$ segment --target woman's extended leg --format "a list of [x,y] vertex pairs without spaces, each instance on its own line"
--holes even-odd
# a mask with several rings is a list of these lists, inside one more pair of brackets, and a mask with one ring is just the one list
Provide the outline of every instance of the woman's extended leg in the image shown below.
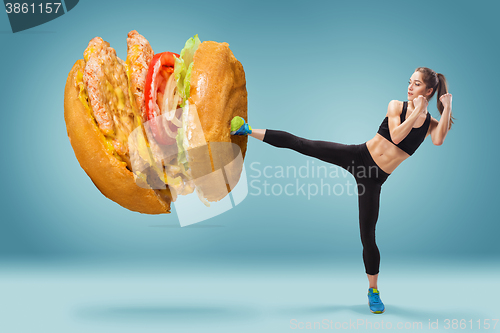
[[262,141],[263,140],[265,135],[266,129],[252,129],[252,133],[248,134],[248,135],[253,137],[257,139]]
[[352,173],[353,169],[359,162],[358,145],[350,145],[327,141],[315,140],[311,140],[296,136],[288,132],[284,131],[268,129],[263,130],[253,129],[250,135],[260,139],[262,136],[262,141],[279,148],[286,148],[294,150],[302,154],[319,159],[328,163],[332,163],[345,169]]

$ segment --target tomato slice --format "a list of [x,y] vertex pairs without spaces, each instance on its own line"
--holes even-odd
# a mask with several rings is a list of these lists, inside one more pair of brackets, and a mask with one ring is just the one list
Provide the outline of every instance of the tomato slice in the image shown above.
[[163,96],[164,91],[168,78],[173,74],[175,62],[174,55],[179,58],[179,54],[168,52],[164,52],[154,55],[150,63],[146,77],[145,90],[145,105],[147,121],[148,121],[154,137],[159,144],[170,145],[176,143],[175,138],[168,136],[164,129],[163,131],[164,126],[168,126],[171,132],[177,132],[177,127],[163,117],[159,117],[161,114],[161,110],[157,103],[158,95]]

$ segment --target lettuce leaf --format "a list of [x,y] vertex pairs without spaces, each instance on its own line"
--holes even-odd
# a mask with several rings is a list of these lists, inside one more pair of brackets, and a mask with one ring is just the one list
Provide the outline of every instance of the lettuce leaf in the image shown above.
[[185,138],[187,123],[185,123],[188,115],[188,111],[189,107],[186,107],[186,103],[189,98],[190,92],[190,81],[194,55],[201,42],[196,34],[195,36],[187,40],[184,47],[181,52],[179,58],[175,57],[174,75],[177,85],[177,90],[182,100],[181,106],[183,109],[183,117],[182,115],[183,126],[179,128],[176,137],[178,152],[177,160],[179,165],[182,163],[187,171],[189,165],[186,156],[186,152],[184,146],[187,142],[187,138]]
[[175,57],[174,74],[177,85],[177,89],[179,94],[182,98],[182,102],[181,107],[184,106],[189,97],[190,89],[190,85],[191,71],[193,62],[193,58],[196,51],[201,42],[197,34],[191,38],[186,41],[185,46],[182,50],[179,58]]

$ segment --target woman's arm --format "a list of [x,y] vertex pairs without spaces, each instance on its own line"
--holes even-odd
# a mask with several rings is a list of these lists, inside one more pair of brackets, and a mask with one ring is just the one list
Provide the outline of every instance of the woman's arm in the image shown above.
[[413,126],[420,115],[425,109],[425,105],[418,105],[415,109],[405,121],[401,125],[400,116],[401,114],[400,105],[397,100],[394,100],[389,103],[388,110],[388,123],[390,135],[392,140],[396,145],[400,143],[410,132]]
[[447,134],[448,133],[451,119],[451,105],[452,95],[448,93],[441,96],[440,100],[444,107],[443,112],[439,121],[437,124],[431,123],[430,133],[432,141],[434,145],[442,145]]

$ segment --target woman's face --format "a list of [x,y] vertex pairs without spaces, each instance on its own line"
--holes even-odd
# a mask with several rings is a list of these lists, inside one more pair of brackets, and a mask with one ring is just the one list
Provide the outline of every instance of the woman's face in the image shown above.
[[430,94],[431,94],[433,88],[427,89],[423,81],[422,76],[423,76],[421,72],[418,71],[414,72],[409,80],[408,91],[408,100],[411,101],[421,95],[425,96],[427,99]]

